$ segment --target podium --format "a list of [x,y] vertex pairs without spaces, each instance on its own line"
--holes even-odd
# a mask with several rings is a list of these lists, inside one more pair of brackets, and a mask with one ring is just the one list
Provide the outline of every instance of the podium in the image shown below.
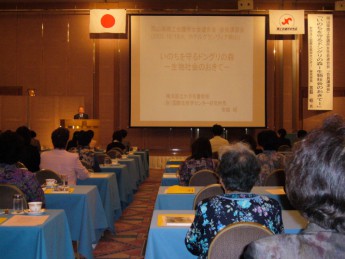
[[99,129],[100,121],[96,119],[60,119],[60,127],[66,128],[69,130],[70,134],[70,139],[72,138],[75,131],[79,131],[83,130],[86,131],[91,130],[95,133],[94,134],[93,140],[97,143],[99,143]]

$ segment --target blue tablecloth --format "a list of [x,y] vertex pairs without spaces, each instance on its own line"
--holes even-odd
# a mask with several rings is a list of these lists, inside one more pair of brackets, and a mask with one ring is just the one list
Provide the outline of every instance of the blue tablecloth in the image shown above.
[[176,175],[169,173],[164,173],[161,181],[161,186],[168,186],[179,185],[179,181]]
[[[166,194],[165,192],[168,186],[161,186],[159,189],[155,205],[155,210],[188,210],[193,209],[193,204],[195,195],[197,194],[199,190],[203,188],[199,186],[195,187],[195,194]],[[261,194],[259,195],[264,195],[277,200],[281,204],[282,209],[289,210],[293,209],[290,204],[288,200],[286,195],[282,195],[274,194],[270,193],[269,190],[275,190],[283,188],[281,187],[268,187],[255,187],[252,189],[252,193]]]
[[149,175],[149,155],[148,151],[135,151],[134,154],[136,155],[140,155],[142,159],[142,161],[144,168],[146,177],[150,176]]
[[[192,214],[196,213],[192,210],[163,210],[159,211],[155,210],[152,217],[146,250],[145,259],[162,259],[160,258],[168,259],[172,259],[181,258],[185,259],[192,258],[198,258],[192,255],[186,248],[184,242],[185,236],[188,230],[188,227],[157,227],[157,218],[158,214]],[[286,233],[293,234],[299,233],[301,229],[302,229],[306,226],[307,222],[298,212],[293,210],[283,211],[282,214]]]
[[171,173],[176,174],[179,168],[179,165],[175,164],[167,164],[165,168],[164,173]]
[[135,160],[136,162],[137,170],[139,171],[140,179],[140,183],[144,181],[147,177],[146,172],[143,165],[142,157],[140,155],[136,155],[132,154],[134,155],[128,155],[128,158],[131,158]]
[[78,180],[76,185],[96,185],[98,189],[106,215],[109,227],[112,232],[115,233],[114,221],[120,218],[122,212],[118,186],[115,174],[111,173],[91,173],[89,178],[84,180]]
[[113,165],[105,167],[106,166],[101,166],[101,172],[108,172],[115,173],[116,175],[118,186],[119,191],[122,210],[123,210],[133,201],[133,197],[132,180],[129,173],[128,168],[126,165],[118,164],[120,165]]
[[[28,259],[62,259],[60,258],[69,259],[74,259],[74,255],[68,222],[64,210],[46,210],[45,215],[49,215],[49,217],[44,224],[37,226],[4,226],[0,225],[0,258],[13,259],[23,258]],[[1,218],[10,218],[14,215],[0,215]]]
[[73,186],[75,192],[69,193],[55,193],[45,194],[46,204],[46,209],[64,209],[67,216],[68,222],[70,229],[72,240],[78,241],[78,252],[87,258],[93,258],[93,252],[92,244],[96,244],[105,229],[109,228],[100,196],[96,186]]
[[129,175],[130,173],[130,178],[131,188],[134,192],[135,191],[137,190],[139,185],[141,182],[140,176],[140,172],[137,167],[136,161],[134,159],[130,158],[126,158],[124,159],[118,159],[118,163],[121,164],[126,165],[128,170]]

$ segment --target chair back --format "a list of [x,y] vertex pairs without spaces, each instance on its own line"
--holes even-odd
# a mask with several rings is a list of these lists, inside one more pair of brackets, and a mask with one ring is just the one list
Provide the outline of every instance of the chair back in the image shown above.
[[249,222],[238,222],[230,225],[221,230],[215,237],[212,241],[209,248],[208,254],[208,258],[211,259],[225,258],[232,259],[237,259],[241,258],[241,256],[246,246],[253,241],[257,240],[261,238],[269,236],[273,234],[269,229],[262,225],[257,223]]
[[107,153],[107,155],[113,159],[120,158],[122,157],[122,152],[117,148],[116,148],[109,150]]
[[291,151],[291,147],[287,145],[283,145],[279,146],[277,151],[280,152],[290,152]]
[[225,191],[224,190],[221,185],[222,184],[210,184],[212,185],[208,185],[201,189],[196,195],[193,202],[193,209],[195,210],[199,202],[207,198],[213,197],[217,195],[224,194]]
[[285,174],[284,169],[277,169],[270,173],[266,178],[266,179],[264,183],[265,186],[285,186]]
[[27,171],[27,167],[24,165],[25,164],[19,161],[17,162],[16,163],[16,167],[22,169],[26,169]]
[[104,164],[104,159],[105,157],[109,157],[107,154],[103,153],[97,154],[99,153],[95,153],[95,157],[98,162],[99,165]]
[[26,197],[25,195],[17,186],[9,184],[0,184],[0,208],[3,209],[12,209],[13,207],[13,195],[15,194],[19,194],[23,195],[24,199],[23,198],[24,202],[23,205],[24,209],[27,209],[28,207],[27,202],[25,198]]
[[35,175],[40,185],[42,185],[46,183],[45,179],[54,179],[56,180],[58,184],[62,184],[62,180],[58,174],[52,170],[48,169],[41,169],[35,173]]
[[190,179],[189,184],[189,186],[207,186],[207,185],[219,183],[219,178],[217,174],[213,171],[208,169],[203,169],[194,173]]

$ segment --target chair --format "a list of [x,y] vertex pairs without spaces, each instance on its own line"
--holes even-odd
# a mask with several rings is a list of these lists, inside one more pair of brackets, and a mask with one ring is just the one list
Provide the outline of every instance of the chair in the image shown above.
[[221,185],[222,184],[213,184],[209,185],[200,190],[196,195],[194,199],[193,205],[193,209],[195,210],[199,202],[204,199],[215,196],[220,194],[224,194],[224,190]]
[[3,209],[12,209],[13,207],[13,195],[15,194],[19,194],[23,195],[24,199],[24,203],[23,205],[24,209],[27,209],[28,207],[27,202],[25,198],[25,195],[17,186],[9,184],[0,184],[0,198],[1,196],[0,203],[0,208]]
[[219,183],[219,178],[217,174],[211,170],[207,169],[203,169],[194,173],[190,179],[189,184],[189,186],[205,186],[207,185]]
[[209,248],[208,255],[208,259],[216,259],[221,258],[236,259],[240,258],[246,246],[253,241],[257,240],[261,238],[269,236],[273,234],[269,229],[262,225],[257,223],[249,222],[238,222],[230,225],[221,230],[215,237],[212,241]]
[[19,161],[16,163],[16,167],[22,169],[26,169],[27,171],[27,167],[24,165],[25,164]]
[[43,169],[36,172],[35,175],[37,179],[41,186],[47,182],[44,180],[49,179],[56,179],[58,184],[62,184],[62,180],[58,174],[52,170],[48,169]]
[[120,149],[114,148],[110,150],[107,152],[107,155],[113,159],[120,158],[122,157],[122,151],[121,153]]
[[277,169],[270,173],[266,178],[266,179],[264,183],[265,186],[285,186],[285,174],[284,169]]
[[106,154],[102,153],[101,154],[95,153],[96,160],[97,160],[99,165],[104,164],[104,158],[106,157],[110,157]]
[[279,146],[277,151],[280,152],[291,152],[291,147],[287,145],[282,145],[280,146]]

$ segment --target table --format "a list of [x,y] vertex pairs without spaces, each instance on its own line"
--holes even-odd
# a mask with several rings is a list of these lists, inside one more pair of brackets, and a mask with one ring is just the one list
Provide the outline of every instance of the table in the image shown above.
[[179,185],[179,180],[177,176],[175,175],[177,174],[168,173],[164,173],[162,178],[161,185],[162,186],[166,186]]
[[130,173],[129,175],[128,167],[125,165],[120,164],[116,165],[109,165],[105,166],[101,165],[100,168],[101,168],[101,172],[104,172],[115,173],[118,185],[119,192],[122,210],[123,210],[133,201],[133,197],[132,180]]
[[126,165],[128,169],[128,173],[130,174],[131,189],[134,191],[135,191],[139,188],[137,188],[141,182],[140,172],[137,167],[137,162],[134,160],[136,159],[128,158],[121,159],[123,158],[119,159],[118,158],[118,163],[124,165]]
[[165,168],[164,173],[172,173],[176,174],[179,169],[180,165],[181,164],[166,164]]
[[77,185],[96,185],[100,195],[105,212],[109,227],[112,232],[115,233],[114,221],[120,218],[122,212],[118,186],[115,174],[111,173],[91,173],[88,179],[83,180],[77,179]]
[[[166,194],[165,192],[168,186],[160,186],[155,204],[155,210],[188,210],[193,209],[193,204],[195,195],[204,187],[197,186],[193,187],[196,191],[192,194]],[[275,187],[269,186],[270,187],[264,186],[256,186],[252,189],[252,193],[264,195],[277,200],[281,204],[282,209],[289,210],[293,209],[288,200],[286,196],[287,195],[273,194],[268,191],[274,192],[275,189],[277,191],[283,188],[280,186]]]
[[[166,259],[185,258],[183,259],[194,258],[198,258],[193,255],[186,249],[184,241],[187,232],[189,227],[157,227],[157,218],[158,214],[193,214],[196,212],[193,210],[162,210],[160,211],[154,210],[149,232],[147,245],[146,250],[145,259],[158,259],[162,258]],[[283,220],[285,228],[285,232],[291,234],[297,234],[302,229],[306,226],[307,222],[299,213],[298,211],[291,210],[287,211],[282,211]]]
[[150,176],[149,175],[149,154],[148,150],[144,150],[146,151],[135,151],[134,153],[135,155],[139,155],[141,156],[144,168],[146,177]]
[[64,209],[67,217],[72,239],[73,240],[78,242],[78,252],[87,258],[93,258],[93,249],[92,245],[97,243],[102,234],[105,229],[109,228],[100,196],[96,186],[77,186],[73,186],[75,192],[69,193],[53,193],[45,194],[46,204],[46,209]]
[[135,160],[136,162],[137,170],[139,171],[140,179],[140,183],[144,181],[147,177],[146,172],[144,168],[142,157],[141,155],[130,154],[129,153],[128,158],[131,158]]
[[[74,259],[74,255],[68,222],[64,210],[46,210],[45,215],[49,215],[49,217],[42,225],[34,226],[4,226],[0,225],[0,232],[1,240],[0,244],[1,258],[12,259],[22,258],[31,259],[41,258],[42,259],[58,259],[63,258],[70,259]],[[14,215],[0,215],[0,218],[10,218]]]

